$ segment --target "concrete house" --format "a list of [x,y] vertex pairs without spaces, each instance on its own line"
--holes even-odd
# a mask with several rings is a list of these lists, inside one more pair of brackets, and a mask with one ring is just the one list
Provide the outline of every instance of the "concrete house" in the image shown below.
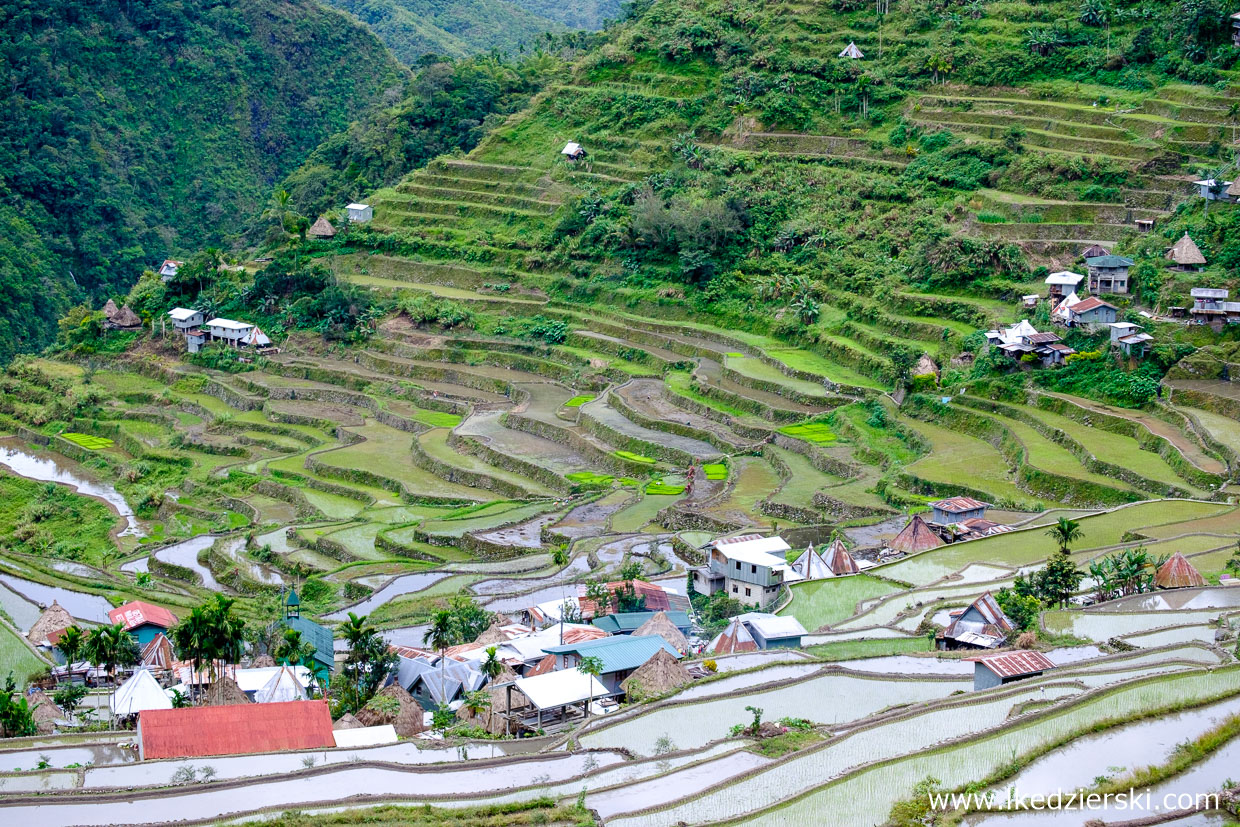
[[351,203],[345,207],[349,223],[365,223],[373,220],[373,209],[370,205],[359,203]]
[[1061,298],[1068,293],[1074,292],[1085,276],[1067,271],[1060,271],[1048,275],[1044,282],[1048,288],[1048,297],[1053,301]]
[[140,648],[144,647],[158,636],[167,632],[177,621],[176,616],[166,609],[141,601],[132,601],[108,611],[109,620],[114,624],[120,623],[138,642]]
[[1068,318],[1067,325],[1071,327],[1080,327],[1091,330],[1108,325],[1116,321],[1118,311],[1117,307],[1096,297],[1090,297],[1079,302],[1068,309],[1067,314]]
[[699,593],[710,594],[720,591],[748,606],[764,606],[775,600],[784,584],[801,580],[802,576],[787,563],[785,555],[791,548],[781,537],[763,537],[759,535],[743,535],[738,537],[720,538],[708,545],[708,565],[694,570],[694,587]]
[[935,525],[948,525],[975,518],[984,518],[989,504],[969,497],[959,496],[938,501],[931,504],[932,513],[931,523]]
[[1089,277],[1089,291],[1096,294],[1102,293],[1123,294],[1129,293],[1129,270],[1134,262],[1129,258],[1110,254],[1086,259]]
[[975,664],[974,681],[974,692],[1041,675],[1048,670],[1055,668],[1055,664],[1039,651],[1014,651],[1006,653],[965,659]]
[[170,259],[162,262],[157,272],[165,283],[175,277],[180,267],[184,265],[184,262]]
[[205,320],[204,315],[201,311],[178,307],[168,312],[168,316],[172,321],[174,328],[179,332],[184,333],[193,328],[200,327]]
[[1142,327],[1130,322],[1117,322],[1110,325],[1110,346],[1114,349],[1121,350],[1125,356],[1141,358],[1145,355],[1148,342],[1152,341],[1154,337],[1144,332]]

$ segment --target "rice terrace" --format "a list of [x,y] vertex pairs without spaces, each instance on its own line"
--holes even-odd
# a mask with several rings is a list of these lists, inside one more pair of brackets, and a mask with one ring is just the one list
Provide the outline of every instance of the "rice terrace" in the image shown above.
[[58,0],[39,12],[0,2],[14,126],[3,126],[0,268],[0,434],[0,822],[48,827],[127,824],[679,825],[1158,825],[1216,827],[1240,821],[1240,304],[1240,10],[1209,0],[821,0],[644,0],[552,10],[530,0],[449,3],[227,0],[204,10],[157,0],[104,9]]

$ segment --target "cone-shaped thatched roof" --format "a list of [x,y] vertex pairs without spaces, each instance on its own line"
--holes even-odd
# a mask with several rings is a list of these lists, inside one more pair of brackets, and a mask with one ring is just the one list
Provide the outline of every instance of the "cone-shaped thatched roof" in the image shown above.
[[927,375],[933,375],[938,376],[939,372],[938,367],[932,358],[927,354],[923,354],[911,373],[916,376]]
[[333,225],[325,217],[320,216],[308,230],[308,235],[312,237],[321,238],[330,238],[336,236],[336,231]]
[[219,678],[208,686],[202,701],[203,706],[217,706],[247,704],[253,702],[238,685],[234,679],[224,676]]
[[1190,562],[1179,552],[1175,552],[1157,571],[1155,577],[1155,585],[1160,588],[1182,588],[1206,585],[1205,580]]
[[113,325],[123,328],[130,328],[139,327],[143,324],[141,319],[127,304],[109,319]]
[[494,622],[475,639],[474,644],[490,646],[508,642],[509,638],[507,634],[503,632],[497,622]]
[[915,515],[912,519],[898,535],[890,541],[889,547],[894,550],[910,554],[939,547],[944,545],[943,541],[934,533],[919,515]]
[[57,707],[52,698],[42,691],[36,691],[27,698],[28,705],[32,712],[39,734],[51,734],[55,728],[55,722],[63,717],[61,710]]
[[1175,263],[1181,265],[1205,265],[1206,261],[1199,248],[1186,232],[1166,253],[1166,257]]
[[621,683],[621,688],[635,700],[664,694],[692,681],[689,671],[682,665],[665,649],[660,649],[645,663]]
[[254,658],[252,664],[252,668],[258,668],[273,667],[277,665],[273,657],[267,653]]
[[332,727],[334,731],[362,728],[365,726],[350,713],[346,713],[334,723]]
[[364,726],[393,725],[398,735],[402,737],[413,737],[425,730],[424,711],[415,699],[403,688],[397,684],[392,684],[379,692],[376,697],[395,698],[399,704],[399,712],[394,717],[369,705],[364,707],[356,713],[356,719]]
[[689,652],[688,641],[684,635],[670,620],[665,611],[658,611],[648,620],[636,629],[633,633],[633,637],[644,636],[660,636],[675,649],[683,655]]
[[51,635],[73,625],[75,621],[67,610],[54,601],[52,605],[44,610],[31,629],[27,636],[28,640],[37,645],[41,645]]
[[103,308],[103,312],[106,318],[110,320],[117,315],[119,309],[112,299],[108,299]]

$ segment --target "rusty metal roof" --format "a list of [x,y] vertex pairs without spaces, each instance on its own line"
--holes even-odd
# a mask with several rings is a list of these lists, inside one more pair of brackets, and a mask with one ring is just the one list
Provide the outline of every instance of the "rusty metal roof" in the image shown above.
[[932,508],[950,513],[962,513],[987,508],[990,504],[965,496],[958,496],[937,501],[932,504]]
[[1191,563],[1179,552],[1175,552],[1157,571],[1155,577],[1155,585],[1161,588],[1180,588],[1206,585],[1204,579]]
[[144,710],[139,714],[138,733],[143,760],[270,752],[335,747],[331,718],[326,701],[293,701],[280,703],[196,707],[162,710]]
[[919,515],[915,515],[912,519],[888,545],[892,549],[910,554],[939,547],[945,544],[929,527]]
[[1023,650],[982,657],[966,658],[968,662],[980,663],[1001,678],[1005,678],[1037,674],[1053,668],[1056,665],[1040,652]]

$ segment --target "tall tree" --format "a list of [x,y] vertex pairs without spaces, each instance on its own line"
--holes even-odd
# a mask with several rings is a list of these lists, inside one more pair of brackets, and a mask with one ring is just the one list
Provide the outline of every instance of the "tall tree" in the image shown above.
[[602,659],[593,655],[587,655],[582,657],[576,668],[581,673],[587,676],[589,683],[589,698],[586,710],[586,717],[590,717],[594,694],[593,688],[594,684],[594,679],[600,677],[604,665]]
[[434,613],[431,622],[424,635],[423,642],[437,651],[440,655],[441,679],[440,690],[443,695],[443,706],[447,705],[446,690],[446,659],[445,650],[453,644],[456,626],[452,613],[448,610],[439,610]]
[[84,634],[80,627],[75,624],[64,629],[56,646],[65,657],[70,673],[73,663],[77,661],[78,657],[83,652]]

